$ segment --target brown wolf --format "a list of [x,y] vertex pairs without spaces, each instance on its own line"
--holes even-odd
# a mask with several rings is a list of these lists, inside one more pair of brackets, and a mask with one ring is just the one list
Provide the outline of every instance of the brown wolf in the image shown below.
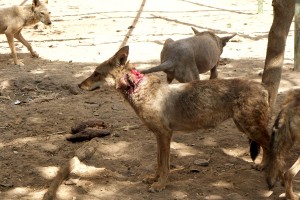
[[192,26],[195,36],[175,41],[169,38],[165,42],[163,48],[161,52],[161,64],[157,66],[144,70],[142,69],[138,70],[145,74],[154,72],[163,71],[167,74],[167,82],[171,83],[174,78],[178,81],[183,83],[185,82],[189,82],[193,80],[199,80],[199,74],[204,73],[210,70],[211,73],[210,78],[211,79],[217,78],[218,74],[217,71],[217,67],[219,62],[220,56],[223,52],[223,48],[230,39],[235,36],[235,34],[230,36],[220,38],[214,33],[209,31],[199,32],[194,28]]
[[[129,47],[125,46],[118,51],[114,56],[99,65],[95,70],[91,76],[78,85],[79,87],[86,90],[92,90],[104,85],[108,85],[116,87],[123,95],[144,123],[156,135],[158,150],[157,159],[158,163],[158,167],[154,176],[145,179],[145,182],[152,183],[149,191],[160,191],[165,188],[170,166],[169,160],[170,154],[170,144],[173,131],[186,131],[204,128],[214,127],[227,119],[232,118],[238,129],[244,133],[252,140],[254,144],[260,144],[263,148],[263,159],[260,167],[264,166],[267,153],[268,153],[269,135],[267,131],[267,127],[269,116],[269,112],[268,93],[260,83],[246,80],[235,79],[223,80],[217,79],[198,81],[193,81],[188,83],[170,84],[164,84],[155,76],[145,76],[135,70],[131,71],[126,63],[129,51]],[[257,155],[258,150],[251,155],[254,160]],[[253,146],[260,147],[257,145],[251,145]]]
[[300,169],[300,156],[298,159],[290,169],[285,173],[284,172],[285,163],[284,159],[288,152],[292,147],[296,143],[300,143],[300,89],[293,90],[295,91],[290,91],[280,112],[277,117],[273,126],[273,132],[272,130],[271,140],[270,155],[267,160],[266,165],[266,176],[268,185],[270,189],[273,187],[277,179],[280,178],[282,179],[285,185],[286,193],[286,197],[293,200],[298,199],[297,195],[293,191],[292,181],[294,176],[297,174]]
[[15,48],[14,41],[14,37],[25,46],[27,47],[33,57],[38,57],[39,55],[33,50],[31,46],[24,38],[21,33],[22,29],[26,26],[34,25],[40,21],[46,25],[51,25],[50,14],[47,8],[46,4],[49,1],[46,1],[43,3],[38,0],[33,0],[32,5],[18,6],[14,6],[0,9],[0,34],[5,34],[12,54],[13,60],[15,65],[23,66],[24,64],[22,62],[18,61]]

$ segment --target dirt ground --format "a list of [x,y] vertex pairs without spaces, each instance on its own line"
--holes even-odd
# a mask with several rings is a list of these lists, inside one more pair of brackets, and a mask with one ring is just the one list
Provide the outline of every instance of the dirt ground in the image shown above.
[[[239,132],[230,119],[216,128],[186,133],[175,133],[172,142],[171,157],[172,171],[165,191],[158,193],[147,193],[147,185],[142,182],[143,177],[154,172],[156,161],[156,142],[154,136],[142,123],[129,106],[114,89],[104,88],[91,92],[81,91],[76,85],[91,74],[97,64],[112,56],[120,47],[126,44],[130,46],[130,61],[137,66],[148,67],[158,64],[162,45],[167,38],[178,39],[192,36],[191,25],[200,31],[210,30],[221,36],[238,33],[224,49],[219,70],[219,78],[230,78],[237,77],[261,81],[267,44],[267,35],[272,22],[272,10],[271,1],[264,1],[264,12],[257,15],[257,0],[214,0],[161,0],[92,1],[50,0],[49,7],[52,13],[53,27],[46,27],[40,22],[36,28],[30,27],[23,30],[23,34],[39,54],[41,58],[31,58],[25,47],[17,42],[18,56],[26,66],[20,67],[14,66],[5,36],[0,37],[0,199],[7,200],[11,199],[28,200],[42,199],[59,167],[66,163],[74,156],[74,152],[87,142],[73,143],[66,141],[65,136],[74,124],[87,119],[99,119],[113,126],[113,132],[110,136],[94,139],[98,144],[94,155],[76,167],[67,180],[62,183],[57,192],[57,199],[64,200],[129,199],[133,200],[144,199],[177,199],[226,199],[230,200],[253,199],[279,199],[283,197],[284,188],[278,184],[273,191],[268,191],[263,172],[252,169],[247,137]],[[299,72],[293,71],[293,35],[294,27],[292,23],[287,43],[283,72],[276,109],[276,113],[287,90],[300,86]],[[0,7],[19,4],[22,0],[0,0]],[[200,159],[209,159],[209,165],[205,167],[196,165],[195,161]],[[295,148],[289,156],[289,161],[293,161],[300,150]],[[295,178],[295,191],[300,192],[299,176]],[[201,75],[201,79],[208,79],[209,73]],[[165,75],[161,72],[156,74],[165,80]]]

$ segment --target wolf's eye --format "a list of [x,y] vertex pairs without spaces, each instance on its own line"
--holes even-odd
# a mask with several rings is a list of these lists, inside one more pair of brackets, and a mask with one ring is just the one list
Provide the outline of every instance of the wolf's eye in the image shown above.
[[44,15],[44,12],[40,12],[41,15]]

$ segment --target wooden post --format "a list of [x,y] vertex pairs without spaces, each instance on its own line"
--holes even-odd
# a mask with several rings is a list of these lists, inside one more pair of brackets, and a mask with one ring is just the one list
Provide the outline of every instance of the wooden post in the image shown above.
[[281,78],[282,68],[283,64],[286,41],[292,21],[294,16],[295,10],[295,0],[273,0],[272,2],[274,14],[272,26],[271,26],[268,37],[268,42],[267,51],[262,81],[268,91],[269,95],[269,100],[271,109],[273,109],[276,101],[277,95],[278,90]]
[[263,13],[263,0],[258,0],[258,13],[260,13],[258,14]]
[[295,28],[294,35],[294,70],[296,71],[300,71],[300,36],[299,38],[300,30],[300,0],[296,0],[295,11],[295,20],[294,24]]

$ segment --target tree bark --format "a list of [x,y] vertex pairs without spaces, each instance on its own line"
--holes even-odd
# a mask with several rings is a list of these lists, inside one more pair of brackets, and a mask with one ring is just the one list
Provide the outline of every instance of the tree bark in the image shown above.
[[269,93],[269,97],[270,107],[273,110],[276,100],[281,77],[286,41],[293,18],[295,11],[295,0],[274,0],[272,1],[274,15],[273,22],[269,32],[268,41],[267,51],[266,56],[264,70],[262,78],[262,82],[265,86]]

